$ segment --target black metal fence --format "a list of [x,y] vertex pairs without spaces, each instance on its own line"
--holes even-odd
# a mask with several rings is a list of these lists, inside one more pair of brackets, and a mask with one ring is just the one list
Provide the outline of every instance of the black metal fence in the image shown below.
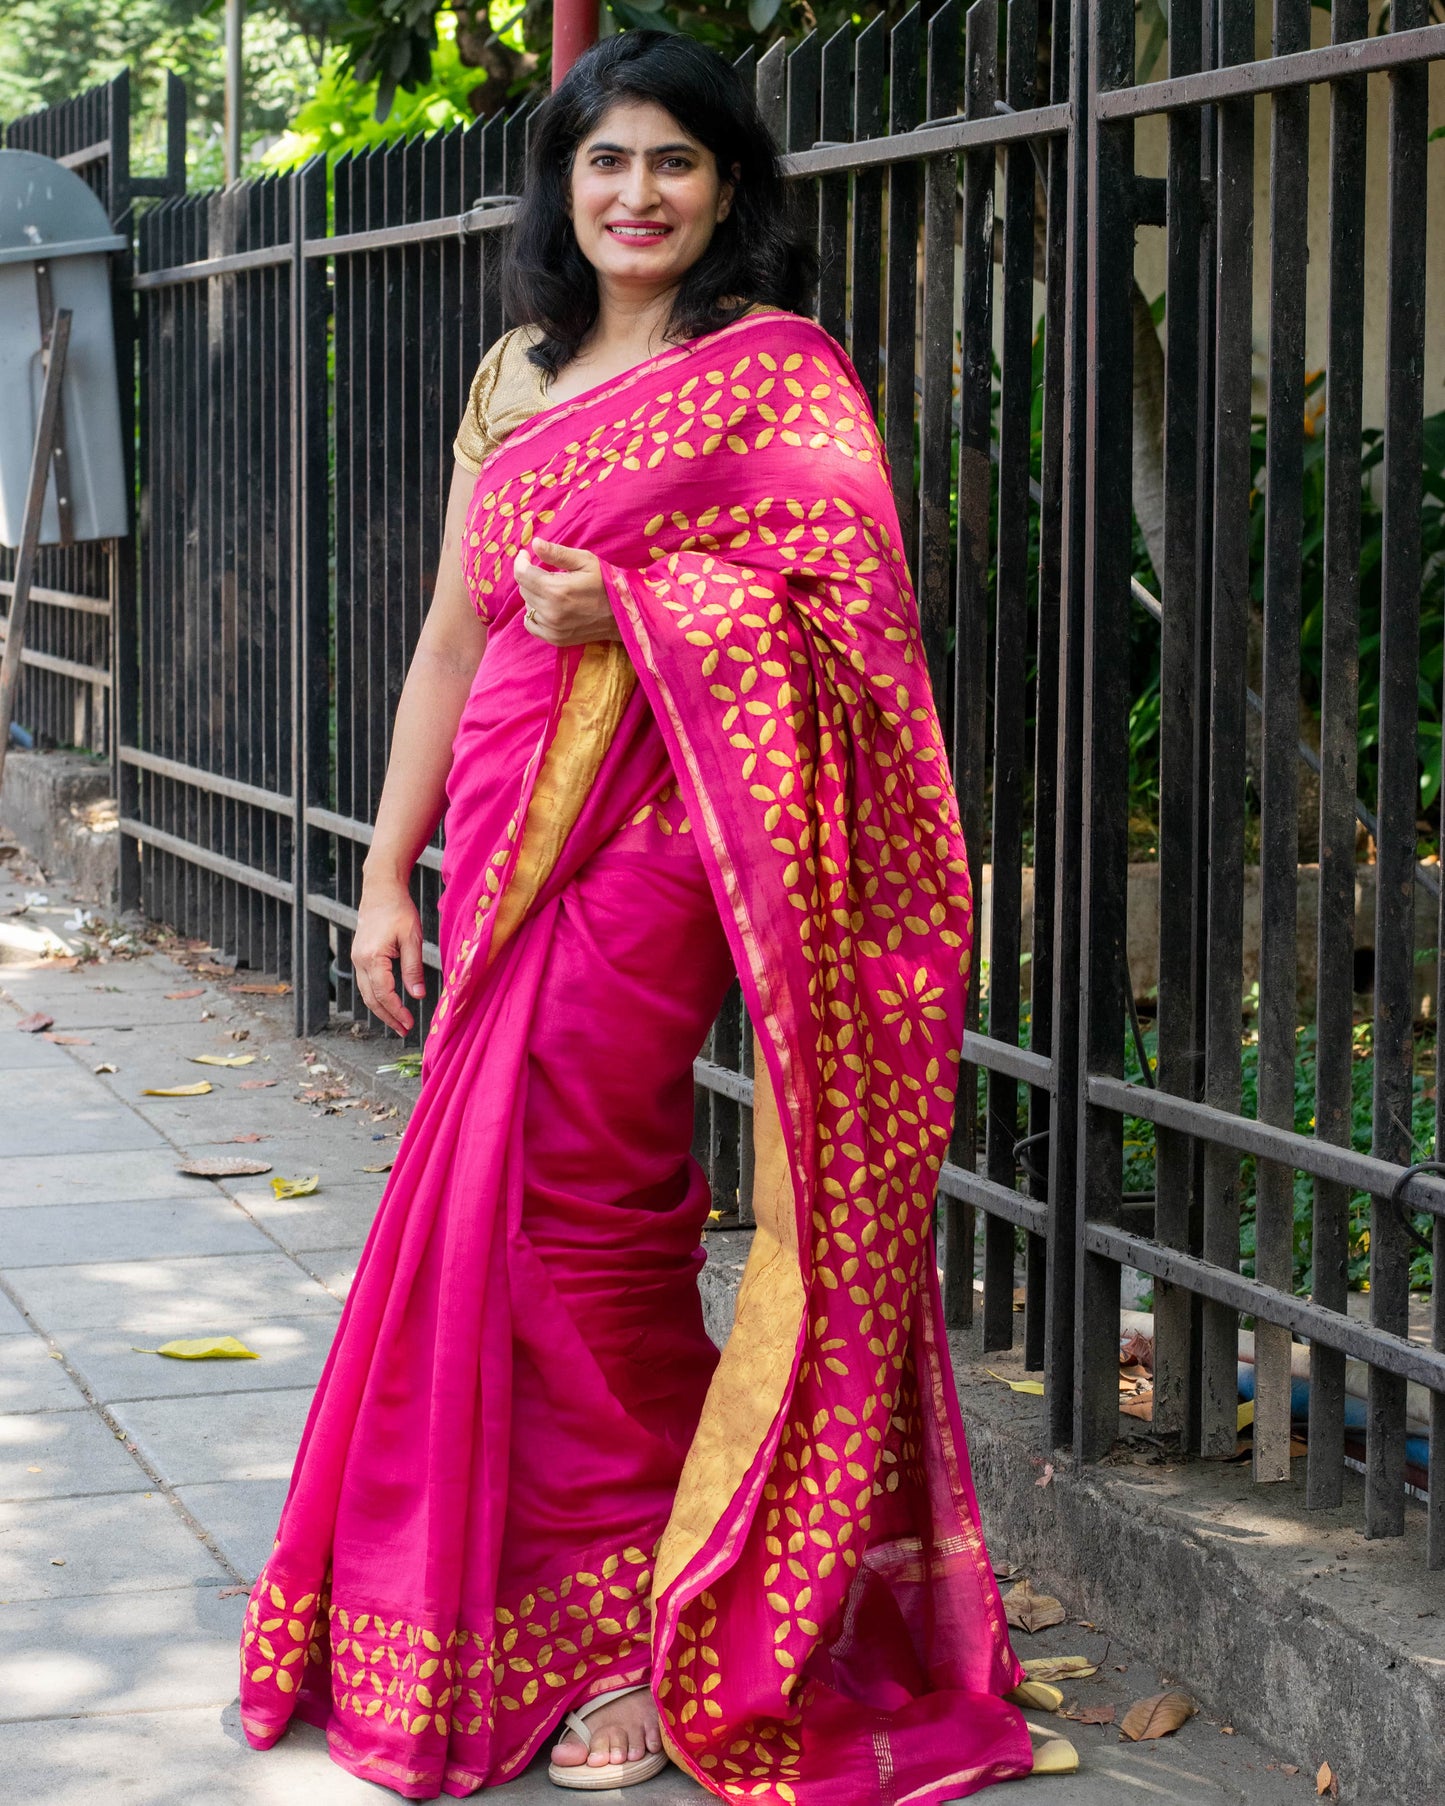
[[[1429,1394],[1429,1562],[1445,1563],[1445,1312],[1426,1341],[1408,1334],[1410,1269],[1422,1211],[1442,1256],[1442,1190],[1410,1167],[1439,1144],[1415,1145],[1416,1053],[1432,1061],[1438,921],[1427,952],[1431,1022],[1418,1022],[1416,893],[1437,897],[1440,802],[1422,817],[1416,719],[1440,668],[1420,639],[1421,587],[1440,576],[1421,513],[1429,67],[1445,45],[1419,0],[1396,0],[1385,32],[1368,37],[1365,0],[1335,0],[1329,45],[1312,48],[1306,0],[1276,0],[1273,55],[1255,61],[1255,7],[1244,0],[1173,0],[1165,77],[1140,81],[1133,0],[1096,0],[1083,16],[1033,0],[947,4],[761,57],[756,88],[817,221],[820,320],[845,344],[879,412],[920,595],[927,650],[989,922],[940,1217],[947,1311],[956,1325],[981,1312],[985,1348],[1011,1344],[1022,1268],[1024,1361],[1045,1374],[1044,1441],[1096,1460],[1117,1439],[1121,1273],[1154,1285],[1154,1433],[1209,1456],[1236,1452],[1240,1321],[1253,1323],[1256,1479],[1290,1475],[1292,1336],[1309,1342],[1308,1503],[1338,1503],[1352,1449],[1365,1455],[1364,1519],[1373,1536],[1403,1528],[1415,1381]],[[503,327],[495,268],[526,137],[521,117],[156,207],[140,220],[133,287],[140,357],[141,595],[117,620],[126,899],[294,980],[298,1033],[357,1011],[348,953],[391,717],[434,574],[450,443],[476,359]],[[736,992],[699,1063],[698,1139],[725,1222],[749,1221],[748,1038]],[[1132,719],[1141,701],[1140,644],[1157,660],[1157,995],[1136,999],[1128,961]],[[1162,229],[1165,332],[1153,543],[1142,549],[1136,347],[1160,347],[1136,282],[1140,232]],[[1385,345],[1364,336],[1367,121],[1388,111]],[[1304,516],[1308,307],[1317,293],[1328,325],[1322,553]],[[1379,704],[1363,700],[1362,515],[1381,510]],[[1310,108],[1329,110],[1328,240],[1309,263]],[[1373,994],[1357,994],[1357,822],[1374,840]],[[1302,647],[1319,639],[1321,741],[1301,747]],[[1372,1146],[1354,1147],[1354,1077],[1363,1047],[1373,1056]],[[1319,849],[1315,946],[1299,913],[1301,846]],[[430,848],[416,877],[434,978],[437,856]],[[1382,460],[1363,456],[1366,380],[1383,383]],[[1349,1270],[1368,1234],[1368,1321],[1348,1311]],[[1256,222],[1256,135],[1267,132],[1270,206]],[[1363,1435],[1348,1393],[1348,1358],[1369,1368]],[[1305,622],[1301,570],[1322,557],[1324,597]],[[1264,418],[1254,419],[1256,336],[1266,343]],[[1259,895],[1260,947],[1245,944],[1250,887]]]

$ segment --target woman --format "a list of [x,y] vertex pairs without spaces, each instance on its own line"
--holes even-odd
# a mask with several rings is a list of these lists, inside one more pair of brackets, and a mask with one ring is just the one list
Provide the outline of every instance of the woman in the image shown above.
[[[538,115],[507,283],[517,328],[482,363],[459,441],[441,577],[401,701],[352,952],[365,999],[399,1033],[413,1024],[391,976],[421,996],[420,929],[406,879],[447,798],[442,993],[426,1044],[423,1083],[307,1425],[274,1552],[253,1592],[243,1650],[242,1720],[253,1745],[272,1744],[295,1713],[325,1727],[337,1762],[410,1798],[461,1795],[514,1778],[566,1720],[548,1771],[561,1786],[617,1787],[675,1760],[714,1795],[793,1802],[951,1799],[1034,1767],[1020,1681],[978,1524],[940,1318],[930,1212],[952,1118],[972,926],[967,864],[881,451],[857,378],[831,339],[799,316],[807,262],[788,232],[776,153],[741,80],[715,54],[676,36],[628,31],[585,56]],[[725,1352],[707,1341],[696,1290],[708,1186],[691,1154],[692,1064],[736,970],[757,1028],[755,1240]]]

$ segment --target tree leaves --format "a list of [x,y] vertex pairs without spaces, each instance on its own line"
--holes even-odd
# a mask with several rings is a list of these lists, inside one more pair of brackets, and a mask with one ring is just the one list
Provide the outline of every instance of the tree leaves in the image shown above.
[[223,1359],[260,1359],[258,1355],[233,1336],[173,1340],[154,1349],[134,1348],[134,1352],[160,1355],[170,1358],[188,1360]]
[[1050,1683],[1066,1680],[1079,1680],[1091,1677],[1098,1672],[1098,1665],[1084,1656],[1058,1656],[1023,1659],[1022,1666],[1029,1679]]
[[1188,1695],[1178,1691],[1170,1691],[1151,1696],[1136,1702],[1125,1715],[1120,1727],[1122,1738],[1132,1741],[1153,1740],[1173,1733],[1197,1711],[1197,1705]]
[[160,1097],[178,1098],[200,1096],[209,1093],[214,1089],[209,1081],[201,1081],[192,1085],[162,1088],[143,1087],[142,1095]]
[[37,1010],[20,1018],[14,1025],[20,1033],[37,1034],[53,1026],[54,1018],[43,1011]]
[[[1023,1579],[1013,1586],[1003,1600],[1007,1621],[1014,1628],[1033,1633],[1064,1622],[1066,1617],[1065,1608],[1057,1598],[1035,1592],[1029,1580]],[[1030,1679],[1040,1679],[1044,1677],[1030,1672]]]
[[270,1181],[273,1193],[277,1199],[287,1199],[306,1196],[316,1193],[319,1186],[319,1174],[300,1179],[292,1180],[278,1175]]
[[1012,1380],[991,1370],[985,1370],[989,1376],[1005,1384],[1012,1392],[1043,1397],[1044,1389],[1042,1381],[1032,1380]]
[[1321,1762],[1316,1778],[1316,1787],[1317,1797],[1327,1797],[1333,1800],[1338,1800],[1340,1796],[1340,1784],[1328,1761]]
[[273,1163],[253,1158],[241,1157],[213,1157],[191,1160],[178,1167],[177,1171],[184,1175],[208,1178],[220,1178],[259,1175],[270,1171]]

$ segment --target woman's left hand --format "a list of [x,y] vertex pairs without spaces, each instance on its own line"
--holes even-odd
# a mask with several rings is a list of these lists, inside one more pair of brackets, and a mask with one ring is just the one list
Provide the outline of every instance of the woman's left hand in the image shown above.
[[621,639],[597,556],[589,552],[537,538],[515,556],[514,571],[525,609],[525,627],[536,637],[558,647]]

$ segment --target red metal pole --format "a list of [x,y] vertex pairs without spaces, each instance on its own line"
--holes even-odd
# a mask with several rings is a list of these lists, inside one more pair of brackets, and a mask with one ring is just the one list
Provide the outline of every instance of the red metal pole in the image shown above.
[[597,41],[599,26],[599,0],[554,0],[553,17],[552,83],[554,90],[576,60]]

